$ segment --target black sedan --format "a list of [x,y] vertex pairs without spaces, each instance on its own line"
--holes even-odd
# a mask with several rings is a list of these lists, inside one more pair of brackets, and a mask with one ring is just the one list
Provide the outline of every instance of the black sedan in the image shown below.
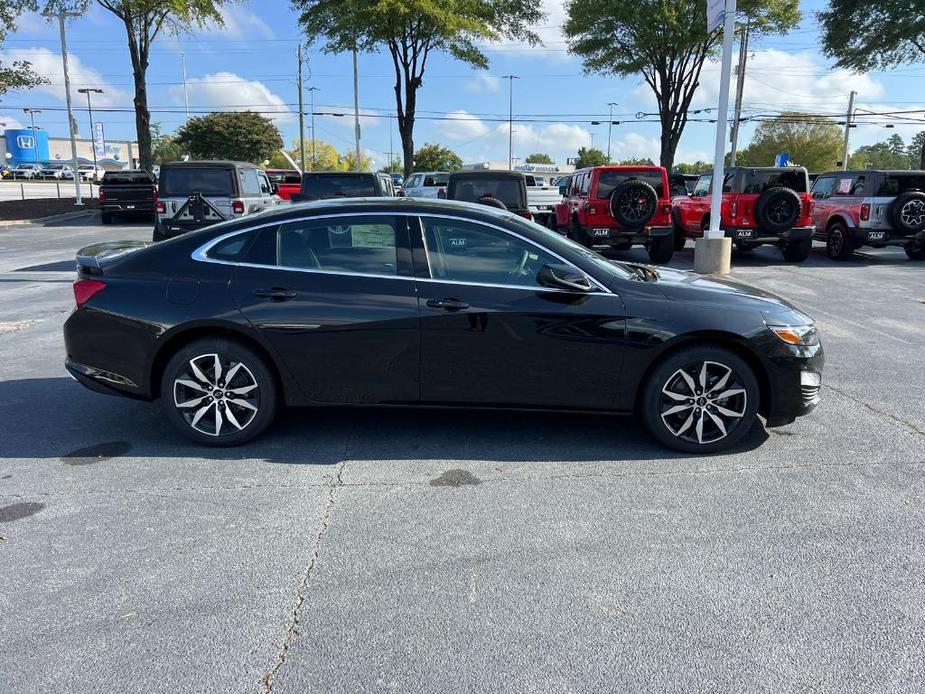
[[784,425],[813,409],[819,399],[823,354],[813,321],[784,300],[738,283],[671,269],[610,261],[546,229],[508,212],[473,204],[413,199],[346,199],[289,206],[213,226],[153,245],[119,241],[83,249],[78,256],[79,277],[74,286],[77,307],[64,325],[68,372],[90,389],[147,400],[162,399],[167,417],[186,435],[205,445],[236,445],[264,432],[281,406],[390,405],[525,408],[637,414],[662,444],[687,452],[712,452],[735,445],[761,415],[769,427]]

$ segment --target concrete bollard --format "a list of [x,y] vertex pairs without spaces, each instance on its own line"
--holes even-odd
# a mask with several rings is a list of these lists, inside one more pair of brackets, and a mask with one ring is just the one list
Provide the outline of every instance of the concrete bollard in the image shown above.
[[709,238],[705,236],[696,240],[695,244],[694,271],[701,274],[711,274],[724,275],[730,273],[731,259],[732,239],[724,237],[716,238]]

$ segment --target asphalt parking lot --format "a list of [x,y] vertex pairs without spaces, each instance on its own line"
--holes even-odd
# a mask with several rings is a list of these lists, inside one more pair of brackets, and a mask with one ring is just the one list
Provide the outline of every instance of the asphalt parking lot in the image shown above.
[[[857,692],[925,692],[925,264],[909,262],[901,250],[866,251],[847,264],[829,261],[820,245],[804,265],[788,265],[769,247],[735,259],[735,277],[786,296],[819,321],[827,354],[823,401],[813,415],[769,433],[757,427],[736,452],[703,459],[660,449],[632,419],[595,416],[363,410],[289,411],[257,443],[236,449],[210,451],[179,438],[153,405],[96,395],[65,376],[61,326],[72,306],[73,251],[100,239],[150,238],[150,225],[103,227],[80,218],[47,226],[0,227],[0,681],[8,692],[303,692],[307,691],[578,692],[616,691]],[[692,267],[690,246],[671,265]]]

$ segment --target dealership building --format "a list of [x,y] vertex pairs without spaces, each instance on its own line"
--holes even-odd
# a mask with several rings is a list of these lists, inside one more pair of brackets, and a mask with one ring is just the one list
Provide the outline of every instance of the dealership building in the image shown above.
[[[23,129],[5,129],[0,144],[0,161],[11,166],[33,163],[45,164],[59,162],[68,162],[72,160],[70,139],[49,137],[46,131],[39,129],[21,128]],[[114,170],[137,167],[138,146],[136,142],[120,140],[111,141],[104,138],[97,140],[77,137],[76,141],[78,164],[93,164],[95,144],[97,151],[97,164],[106,169]]]

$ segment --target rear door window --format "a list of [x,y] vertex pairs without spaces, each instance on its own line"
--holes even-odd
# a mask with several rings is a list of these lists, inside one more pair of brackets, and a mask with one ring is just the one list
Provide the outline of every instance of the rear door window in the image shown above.
[[925,191],[925,174],[917,173],[898,173],[894,174],[889,174],[878,188],[876,195],[880,197],[893,197],[909,191]]
[[358,216],[308,220],[281,225],[276,233],[276,263],[283,267],[378,275],[398,275],[397,258],[397,222],[395,218],[382,216]]
[[256,169],[249,168],[241,170],[240,174],[241,178],[241,187],[242,195],[250,197],[255,197],[260,195],[261,189]]
[[745,171],[742,192],[746,194],[760,194],[769,188],[776,187],[787,187],[798,193],[804,193],[808,191],[808,175],[803,169],[796,169],[792,171],[782,170],[763,170],[747,169]]
[[814,199],[825,199],[831,196],[835,189],[836,179],[833,177],[821,177],[816,180],[812,189],[812,194]]
[[600,199],[608,199],[615,188],[628,180],[638,180],[646,182],[653,187],[660,198],[664,196],[664,186],[661,172],[651,171],[625,171],[605,170],[600,172],[598,181],[596,197]]
[[161,196],[187,196],[197,192],[207,196],[216,196],[233,197],[235,193],[234,177],[234,170],[229,168],[183,167],[161,169]]

